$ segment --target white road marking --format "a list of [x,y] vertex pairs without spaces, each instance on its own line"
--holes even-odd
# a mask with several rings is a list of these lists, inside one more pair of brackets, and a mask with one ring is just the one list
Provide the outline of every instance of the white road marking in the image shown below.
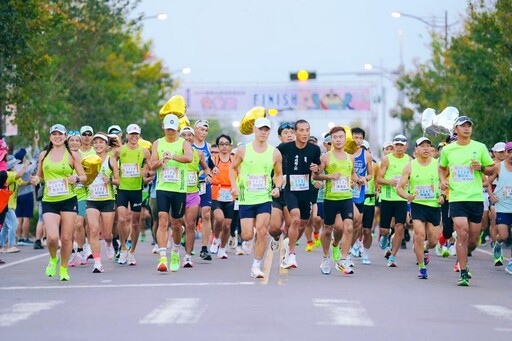
[[336,299],[314,299],[313,304],[319,313],[321,318],[317,323],[319,325],[332,325],[355,326],[373,327],[375,325],[362,305],[360,301]]
[[199,320],[207,307],[206,305],[200,306],[200,299],[196,298],[180,298],[178,299],[167,299],[165,303],[164,303],[144,317],[143,319],[139,321],[139,324],[196,324]]
[[8,263],[1,265],[0,266],[0,270],[16,265],[31,261],[39,258],[46,257],[44,256],[49,257],[49,255],[46,251],[46,253],[35,256],[30,257],[13,262]]
[[495,328],[496,331],[501,332],[512,332],[512,328]]
[[486,314],[499,319],[505,320],[512,321],[512,310],[506,307],[497,305],[473,305],[475,308]]
[[4,309],[0,310],[0,327],[6,327],[11,326],[17,323],[27,319],[36,314],[42,311],[49,310],[62,303],[65,301],[48,301],[46,302],[42,302],[20,303],[14,305],[9,309]]
[[50,289],[48,290],[57,289],[85,289],[108,288],[127,288],[150,287],[159,287],[200,286],[235,286],[254,285],[254,282],[196,282],[192,283],[151,283],[129,284],[106,284],[102,285],[98,284],[94,285],[66,285],[44,286],[28,286],[0,287],[0,291],[19,290],[35,290]]

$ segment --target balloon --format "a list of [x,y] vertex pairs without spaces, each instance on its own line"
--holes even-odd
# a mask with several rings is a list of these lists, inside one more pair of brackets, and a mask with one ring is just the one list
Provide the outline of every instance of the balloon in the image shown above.
[[138,143],[138,145],[150,151],[151,151],[152,147],[152,143],[149,141],[145,140],[141,138],[139,138]]
[[188,126],[190,126],[190,121],[186,115],[182,116],[184,117],[179,118],[178,132],[179,130],[180,132],[182,128]]
[[175,95],[170,98],[165,105],[161,108],[159,113],[161,120],[167,115],[172,113],[172,114],[176,115],[179,119],[185,116],[186,110],[186,101],[184,97],[180,95]]
[[436,116],[436,112],[435,110],[431,108],[428,108],[423,111],[422,116],[421,125],[424,132],[432,125],[433,120]]
[[344,149],[347,153],[352,154],[356,151],[357,146],[355,140],[354,142],[353,137],[351,132],[351,128],[347,126],[340,126],[344,128],[346,135],[346,144]]
[[266,111],[264,107],[254,107],[248,112],[244,115],[244,117],[241,122],[239,128],[240,132],[245,135],[249,135],[253,133],[254,125],[256,119],[266,117]]
[[90,185],[95,179],[98,175],[101,168],[102,162],[101,158],[98,155],[94,154],[86,157],[82,160],[82,165],[85,171],[86,177],[87,178],[84,184],[86,185]]
[[457,108],[453,107],[446,107],[438,116],[433,108],[429,108],[425,109],[422,114],[422,119],[421,123],[424,134],[432,136],[436,136],[440,134],[453,135],[453,127],[455,120],[459,117],[459,112]]

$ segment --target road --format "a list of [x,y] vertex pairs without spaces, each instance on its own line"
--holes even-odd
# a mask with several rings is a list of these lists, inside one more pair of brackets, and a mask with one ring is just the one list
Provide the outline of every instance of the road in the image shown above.
[[[454,257],[442,259],[433,255],[428,280],[416,279],[417,270],[410,242],[407,250],[400,250],[397,258],[398,268],[388,268],[383,253],[375,243],[370,253],[373,265],[363,265],[356,259],[355,274],[344,275],[334,269],[330,276],[320,274],[321,250],[305,254],[303,244],[297,248],[299,268],[287,271],[278,268],[279,253],[267,256],[264,270],[268,275],[265,280],[254,280],[249,275],[253,256],[237,256],[230,252],[227,261],[214,258],[212,262],[196,261],[194,268],[163,274],[156,272],[158,256],[151,254],[151,244],[140,242],[137,254],[138,265],[134,267],[121,266],[104,259],[105,274],[92,274],[92,263],[70,269],[71,282],[63,282],[43,276],[48,257],[47,251],[23,247],[21,253],[0,255],[8,263],[0,268],[0,333],[4,340],[80,340],[160,338],[199,340],[315,340],[321,337],[335,337],[382,340],[430,340],[434,338],[475,340],[489,338],[504,340],[512,338],[512,277],[503,268],[492,266],[489,246],[478,249],[470,260],[473,277],[469,287],[456,287],[457,274],[453,272]],[[509,258],[510,248],[504,253]]]

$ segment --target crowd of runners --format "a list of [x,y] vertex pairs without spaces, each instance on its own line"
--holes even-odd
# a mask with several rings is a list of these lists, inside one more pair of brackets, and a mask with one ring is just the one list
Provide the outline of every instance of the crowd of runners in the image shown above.
[[[6,204],[1,215],[0,245],[2,252],[19,253],[18,245],[33,245],[37,249],[47,248],[50,254],[45,276],[71,280],[67,268],[87,265],[92,258],[92,273],[104,273],[100,248],[108,259],[121,265],[135,266],[137,243],[151,233],[155,245],[152,251],[159,256],[155,271],[165,272],[194,267],[194,257],[212,262],[212,255],[227,260],[229,247],[236,255],[255,254],[249,273],[253,278],[263,278],[262,263],[265,253],[286,248],[279,267],[290,269],[299,267],[296,250],[302,237],[306,240],[305,252],[321,247],[320,273],[330,275],[332,266],[347,276],[354,273],[354,258],[360,258],[363,266],[371,265],[370,248],[375,237],[389,267],[398,267],[398,254],[412,233],[419,279],[427,279],[431,248],[439,257],[456,256],[454,271],[459,272],[458,286],[468,286],[472,276],[467,258],[480,243],[492,242],[493,248],[493,266],[503,266],[512,275],[512,261],[505,265],[502,248],[508,243],[512,221],[512,142],[499,142],[491,149],[472,139],[473,123],[468,116],[459,116],[453,125],[454,135],[436,146],[426,136],[411,142],[402,134],[382,146],[383,157],[377,163],[361,128],[334,127],[320,140],[310,134],[310,123],[303,119],[274,126],[264,117],[254,120],[254,138],[250,143],[235,145],[231,136],[223,134],[215,138],[213,146],[207,142],[209,121],[200,120],[179,130],[179,118],[172,113],[163,118],[162,127],[164,136],[151,143],[141,138],[141,127],[132,123],[124,130],[118,125],[110,126],[105,133],[84,125],[78,130],[68,130],[61,124],[54,124],[41,142],[48,145],[39,152],[40,137],[35,135],[31,159],[23,147],[11,156],[4,142],[0,147],[0,180],[2,199]],[[29,239],[29,225],[35,211],[40,212],[34,243]],[[276,148],[267,142],[271,133],[277,134],[281,142]],[[92,173],[88,160],[96,155],[99,170]],[[355,142],[355,151],[350,154],[346,151],[347,138]],[[411,143],[415,146],[413,156],[406,153]]]

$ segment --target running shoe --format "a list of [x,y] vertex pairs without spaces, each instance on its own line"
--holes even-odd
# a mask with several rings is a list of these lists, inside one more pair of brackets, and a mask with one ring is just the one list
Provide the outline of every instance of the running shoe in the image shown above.
[[117,263],[121,265],[125,265],[127,264],[128,250],[121,250],[120,255],[118,259]]
[[59,280],[62,281],[69,281],[70,279],[70,277],[68,273],[68,268],[63,266],[60,266],[59,276]]
[[128,252],[127,262],[129,266],[136,266],[137,264],[134,254],[135,253]]
[[93,267],[93,273],[103,273],[104,271],[104,269],[101,263],[95,263]]
[[361,257],[360,247],[355,245],[350,249],[350,253],[353,257],[357,258]]
[[231,249],[235,249],[237,245],[237,240],[236,236],[230,236],[228,242],[228,247]]
[[450,256],[456,256],[456,249],[455,245],[451,245],[449,248],[449,252]]
[[68,261],[67,264],[68,267],[75,267],[77,264],[76,254],[74,251],[70,256]]
[[296,268],[298,267],[295,254],[290,254],[282,261],[281,266],[281,268],[286,269]]
[[391,249],[389,248],[387,248],[384,256],[386,259],[390,259],[389,258],[391,255]]
[[107,248],[106,250],[108,259],[113,259],[116,254],[116,253],[112,244],[108,245],[107,244]]
[[397,265],[396,260],[394,256],[390,256],[388,260],[387,265],[389,267],[397,267]]
[[253,245],[252,239],[251,241],[243,241],[242,244],[242,248],[245,254],[249,255],[252,251]]
[[[498,243],[495,243],[493,250],[493,257],[495,266],[499,266],[495,263],[499,262],[502,257],[503,257],[501,243],[497,242]],[[498,265],[500,266],[503,265],[502,263]]]
[[322,246],[321,239],[320,237],[316,238],[315,237],[314,243],[314,247],[317,248],[321,247]]
[[14,246],[11,246],[9,247],[3,252],[8,253],[16,253],[20,252],[20,249]]
[[55,277],[56,275],[57,269],[58,257],[54,257],[56,258],[50,258],[49,262],[46,268],[46,276],[49,277]]
[[252,266],[251,269],[251,277],[256,278],[264,278],[264,274],[261,270],[260,267],[256,266]]
[[77,257],[78,264],[83,265],[87,264],[87,256],[86,256],[84,251],[83,250],[78,252],[77,253],[76,257]]
[[307,241],[307,244],[305,248],[305,252],[313,252],[314,250],[314,243],[313,241],[309,241],[308,243]]
[[469,286],[469,279],[467,275],[462,273],[457,282],[457,286]]
[[83,249],[85,254],[87,258],[87,259],[92,258],[92,251],[89,243],[85,243]]
[[424,250],[424,264],[427,265],[429,264],[431,258],[430,254],[428,250]]
[[161,257],[159,261],[159,263],[157,267],[157,271],[162,272],[168,272],[167,262],[167,258],[165,257]]
[[193,266],[193,264],[192,259],[190,255],[185,255],[183,258],[183,265],[181,265],[185,268],[192,268]]
[[381,236],[380,238],[379,245],[382,250],[385,250],[388,245],[388,243],[389,239],[387,235],[385,236]]
[[342,260],[336,263],[336,267],[338,270],[344,274],[352,274],[354,273],[352,268],[347,264],[345,260]]
[[505,269],[506,272],[512,275],[512,261],[509,261],[509,262],[506,268]]
[[443,249],[444,245],[443,247],[439,242],[437,243],[436,244],[436,245],[434,249],[435,251],[436,256],[441,257],[443,253]]
[[145,242],[146,240],[146,234],[144,233],[143,232],[140,236],[139,241],[141,242]]
[[497,259],[495,257],[494,259],[494,266],[503,266],[503,257],[501,257]]
[[220,239],[215,238],[211,244],[210,249],[211,250],[209,250],[211,254],[217,254],[219,249],[220,243]]
[[180,266],[179,253],[177,253],[171,252],[170,270],[173,272],[175,272],[179,270]]
[[338,246],[334,246],[332,243],[331,245],[332,259],[336,262],[340,261],[341,257],[341,253],[339,248],[339,244]]
[[417,277],[419,278],[417,279],[427,279],[428,277],[427,270],[426,268],[423,268],[419,269],[419,272]]
[[456,261],[454,267],[454,272],[460,272],[460,266],[458,261]]
[[211,261],[212,259],[211,255],[209,254],[207,250],[202,250],[199,255],[202,260]]
[[355,266],[354,262],[353,262],[350,254],[348,254],[348,255],[345,261],[346,261],[346,263],[349,267],[353,268]]
[[362,260],[362,264],[365,265],[371,265],[371,261],[369,260],[368,256],[363,256]]
[[226,254],[226,249],[224,248],[219,248],[218,254],[217,255],[219,259],[228,259],[227,252]]
[[44,247],[41,242],[42,241],[38,239],[38,241],[37,239],[34,243],[34,249],[44,249]]
[[[271,251],[273,252],[277,252],[279,250],[280,244],[280,240],[275,240],[271,235],[270,239],[270,243],[269,246]],[[238,251],[238,246],[237,249]]]
[[330,258],[326,257],[324,257],[322,262],[320,266],[321,272],[322,274],[327,275],[331,274],[331,271]]
[[450,256],[450,253],[449,249],[445,246],[442,247],[442,252],[441,256],[444,258],[446,258]]
[[157,244],[156,243],[153,247],[152,252],[152,254],[158,254],[159,250],[159,248]]
[[241,256],[239,255],[244,255],[244,252],[241,246],[237,246],[235,250],[235,254]]

